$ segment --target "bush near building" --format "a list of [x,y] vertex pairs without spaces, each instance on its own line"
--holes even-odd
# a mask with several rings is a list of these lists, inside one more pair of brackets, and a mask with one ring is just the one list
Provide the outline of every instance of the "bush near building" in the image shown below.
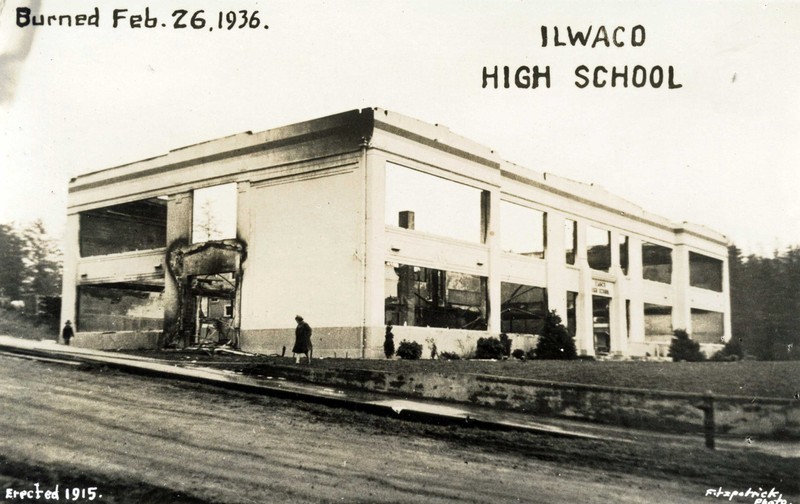
[[507,358],[511,357],[511,350],[512,342],[510,337],[506,333],[501,333],[499,339],[503,347],[503,357]]
[[410,342],[406,340],[402,340],[397,349],[396,354],[399,358],[407,360],[416,360],[420,359],[423,350],[422,345],[416,342]]
[[490,337],[482,338],[484,337],[478,339],[475,357],[478,359],[495,359],[499,360],[503,358],[505,353],[505,347],[499,338]]
[[705,356],[700,349],[700,344],[690,338],[688,333],[682,329],[677,329],[673,331],[674,336],[669,347],[668,355],[675,362],[685,361],[690,362],[699,362],[705,360]]
[[556,313],[554,309],[545,314],[544,323],[535,351],[534,357],[538,359],[554,359],[569,360],[578,358],[574,339],[567,329],[562,323],[561,319]]

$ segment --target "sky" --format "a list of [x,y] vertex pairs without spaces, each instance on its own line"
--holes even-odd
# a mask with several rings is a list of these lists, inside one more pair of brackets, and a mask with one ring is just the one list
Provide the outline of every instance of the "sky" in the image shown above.
[[[226,9],[257,11],[258,28],[218,29],[219,2],[40,0],[0,0],[0,222],[27,223],[41,218],[53,237],[62,238],[65,223],[68,179],[82,174],[162,154],[176,148],[245,131],[259,131],[352,109],[377,106],[428,122],[447,125],[452,131],[493,149],[504,159],[535,170],[597,185],[671,221],[701,224],[722,233],[745,252],[766,255],[800,242],[800,2],[712,1],[565,2],[561,1],[282,1],[232,0],[224,3]],[[666,79],[661,86],[576,87],[576,69],[584,64],[590,80],[596,67],[662,69]],[[17,26],[17,7],[29,7],[34,15],[93,14],[97,5],[99,26]],[[549,68],[549,87],[518,89],[512,80],[517,67]],[[185,24],[199,8],[206,23],[202,29],[175,29],[173,10],[191,6]],[[482,87],[484,66],[491,73],[495,66],[511,68],[511,87]],[[157,19],[156,28],[129,28],[129,16],[146,13]],[[593,27],[586,47],[568,44],[568,29],[585,32]],[[112,27],[113,10],[128,9],[120,27]],[[610,47],[601,39],[590,47],[604,26]],[[676,90],[665,83],[671,66]],[[547,27],[548,45],[543,48],[542,27]],[[555,29],[566,46],[555,46]],[[644,30],[644,42],[631,36]]]

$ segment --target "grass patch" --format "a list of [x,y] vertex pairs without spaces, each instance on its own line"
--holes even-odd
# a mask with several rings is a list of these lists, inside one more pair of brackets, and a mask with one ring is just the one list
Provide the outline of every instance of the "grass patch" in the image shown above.
[[[533,361],[419,360],[314,359],[313,367],[317,369],[373,371],[406,376],[412,373],[435,373],[445,375],[476,374],[557,382],[678,392],[704,393],[709,390],[716,395],[794,399],[800,399],[800,366],[795,362],[781,361],[693,362],[603,361]],[[181,352],[139,351],[134,354],[219,368],[236,369],[251,375],[261,367],[294,365],[291,358],[265,356],[212,355],[201,352]]]
[[49,327],[45,324],[40,324],[34,319],[22,313],[4,308],[0,308],[0,334],[12,336],[25,339],[38,340],[48,339],[53,340],[57,338],[58,332]]
[[325,359],[313,365],[321,367],[345,367],[349,369],[365,369],[403,374],[415,372],[449,374],[470,373],[556,382],[680,392],[704,393],[709,390],[718,395],[783,398],[795,398],[800,391],[800,366],[795,362],[780,361],[770,362],[752,361],[730,362],[662,362],[632,361],[515,361],[433,361],[331,360]]

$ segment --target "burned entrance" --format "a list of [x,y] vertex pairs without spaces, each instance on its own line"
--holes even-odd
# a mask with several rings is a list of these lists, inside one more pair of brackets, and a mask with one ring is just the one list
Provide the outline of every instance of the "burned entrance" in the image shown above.
[[230,342],[234,332],[233,321],[233,307],[235,302],[236,288],[236,278],[232,272],[225,272],[208,275],[197,275],[189,277],[189,287],[194,307],[194,330],[191,335],[191,344],[224,343]]
[[244,259],[245,247],[240,240],[223,240],[174,247],[168,254],[170,272],[177,286],[179,303],[176,320],[168,321],[168,344],[179,347],[198,344],[210,344],[227,343],[234,347],[238,346],[239,318],[238,314],[241,295],[241,265]]
[[612,283],[602,280],[594,279],[592,290],[592,328],[595,353],[599,355],[606,355],[612,351],[611,344],[611,326],[610,322]]

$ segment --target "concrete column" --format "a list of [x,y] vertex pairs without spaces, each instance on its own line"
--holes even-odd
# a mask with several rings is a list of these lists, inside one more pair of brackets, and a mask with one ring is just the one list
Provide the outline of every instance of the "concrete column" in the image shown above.
[[385,158],[372,150],[367,150],[361,165],[364,176],[365,201],[364,230],[365,235],[362,254],[364,273],[364,322],[365,332],[363,344],[365,354],[371,348],[375,349],[379,358],[382,354],[382,345],[384,336],[385,316],[385,265],[387,253],[385,235],[385,200],[386,196],[385,177]]
[[[252,205],[250,200],[251,196],[251,185],[249,181],[245,181],[237,183],[237,208],[236,235],[237,239],[243,242],[245,246],[245,258],[251,241],[251,227],[250,210]],[[233,324],[236,341],[233,341],[234,347],[238,348],[240,344],[239,335],[242,324],[241,316],[242,312],[243,294],[247,277],[246,272],[249,263],[246,259],[240,266],[241,274],[234,301]]]
[[[60,328],[62,328],[67,320],[72,321],[75,332],[81,331],[81,327],[77,324],[77,298],[78,264],[80,257],[80,214],[70,214],[67,218],[64,241],[63,270],[62,297],[60,320]],[[60,333],[58,339],[60,342]]]
[[731,307],[730,288],[730,277],[729,262],[727,256],[721,260],[723,261],[722,268],[722,282],[723,310],[723,316],[724,332],[723,334],[724,342],[728,342],[732,337]]
[[546,264],[546,282],[548,302],[548,310],[554,310],[561,317],[563,324],[567,324],[567,293],[565,277],[566,276],[564,218],[563,214],[556,212],[548,212],[546,216],[546,233],[547,231],[545,258]]
[[615,354],[627,354],[628,349],[627,340],[627,323],[626,319],[624,277],[620,264],[620,255],[619,242],[620,234],[616,231],[612,230],[610,233],[610,254],[611,262],[609,273],[614,276],[616,280],[611,291],[612,298],[610,302],[609,311],[610,351]]
[[500,211],[501,191],[497,188],[490,190],[488,206],[488,224],[486,228],[486,244],[489,248],[488,279],[489,314],[488,325],[488,333],[498,336],[501,332],[501,306],[502,302],[501,285],[501,268],[502,256],[500,220]]
[[644,288],[642,254],[642,243],[640,239],[629,237],[629,270],[628,299],[630,299],[630,350],[637,355],[643,355],[644,351],[643,346],[645,342],[644,319]]
[[237,239],[249,244],[251,237],[250,208],[251,208],[250,195],[251,183],[248,181],[237,183],[237,212],[236,233]]
[[610,353],[623,355],[627,354],[628,350],[626,311],[625,297],[622,294],[622,289],[619,281],[616,281],[611,291],[612,295],[609,308]]
[[614,230],[609,231],[610,264],[609,272],[619,278],[621,275],[619,246],[618,242],[620,234]]
[[[178,194],[170,195],[167,207],[167,251],[174,245],[181,242],[187,243],[191,242],[193,197],[192,191]],[[165,256],[164,261],[165,280],[164,301],[164,331],[169,332],[178,328],[179,324],[180,303],[178,287],[165,262],[169,259]]]
[[579,268],[579,279],[580,285],[576,309],[576,346],[579,355],[594,355],[593,316],[592,291],[593,282],[591,270],[588,263],[586,232],[586,224],[579,221],[577,225],[577,239],[576,264]]
[[689,280],[690,271],[689,264],[689,251],[687,245],[676,245],[672,252],[672,260],[673,264],[671,281],[673,294],[672,321],[672,325],[674,329],[684,329],[691,335],[692,330],[691,323],[690,289]]

